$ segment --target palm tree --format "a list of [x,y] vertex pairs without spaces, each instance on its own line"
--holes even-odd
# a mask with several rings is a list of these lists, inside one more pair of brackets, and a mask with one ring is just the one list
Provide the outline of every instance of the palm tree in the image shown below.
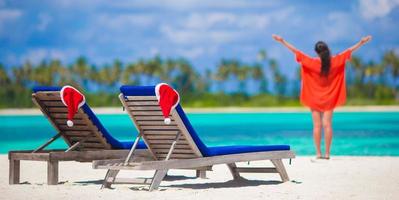
[[[263,69],[265,68],[262,65],[266,62],[267,58],[267,54],[265,50],[264,49],[260,49],[257,55],[257,59],[261,64],[260,68]],[[267,93],[268,91],[268,83],[267,79],[265,75],[261,75],[263,76],[260,80],[260,91],[264,93]],[[267,70],[263,70],[261,71],[265,71]],[[259,70],[258,73],[260,72]],[[258,70],[257,68],[256,70]]]
[[205,77],[202,78],[201,82],[203,86],[204,87],[199,87],[203,89],[201,90],[205,92],[210,92],[212,84],[212,79],[213,81],[212,75],[212,71],[210,69],[206,69],[205,73]]
[[255,65],[252,69],[252,79],[253,79],[259,83],[259,92],[262,93],[267,93],[267,80],[264,74],[262,66],[259,64],[255,64]]
[[259,62],[263,62],[266,61],[267,57],[267,54],[265,50],[263,49],[259,50],[259,51],[257,55],[257,59]]
[[172,85],[174,85],[183,94],[187,93],[188,94],[192,94],[194,90],[195,87],[196,89],[196,84],[198,80],[198,75],[193,69],[191,65],[187,60],[183,59],[178,59],[177,61],[176,59],[177,67],[177,71],[176,76],[173,77]]
[[7,73],[3,65],[0,62],[0,85],[2,86],[1,89],[4,89],[6,85],[10,84],[11,82],[10,78],[9,78]]
[[384,54],[383,59],[383,64],[390,68],[394,82],[393,92],[397,101],[399,101],[399,91],[398,93],[399,87],[399,80],[398,82],[399,74],[399,58],[393,50],[391,50]]
[[0,108],[3,107],[8,104],[9,101],[11,100],[9,96],[10,96],[9,93],[13,91],[10,91],[10,86],[12,86],[11,80],[7,73],[7,72],[4,66],[0,63],[0,86],[1,84],[0,91],[0,97],[1,95],[0,102]]
[[225,88],[223,84],[225,83],[225,82],[229,77],[230,73],[228,61],[224,59],[222,59],[222,60],[218,66],[217,67],[217,71],[215,77],[215,78],[219,83],[220,81],[219,87],[220,85],[219,91],[222,92],[223,92],[224,87]]
[[171,59],[167,59],[162,65],[161,68],[160,79],[165,82],[167,82],[167,83],[172,81],[172,76],[173,72],[177,69],[177,65],[175,60]]
[[248,79],[252,69],[250,66],[246,65],[239,65],[236,70],[236,74],[235,75],[239,83],[239,93],[245,94],[246,88],[246,82]]
[[359,57],[353,56],[350,62],[353,69],[354,69],[355,73],[355,84],[358,85],[362,85],[360,84],[364,83],[365,73],[365,68],[362,66],[366,66],[365,65],[361,60]]
[[269,66],[272,74],[275,87],[275,91],[277,94],[278,98],[282,98],[285,95],[286,91],[287,78],[280,72],[276,60],[272,59],[270,59],[269,62]]
[[74,64],[73,64],[71,68],[72,72],[72,79],[82,87],[86,89],[87,89],[90,76],[90,68],[85,57],[81,56],[79,57],[78,57]]
[[242,65],[239,60],[235,59],[229,59],[231,60],[226,60],[227,63],[226,63],[229,76],[230,77],[234,78],[232,79],[238,82],[238,92],[243,92],[245,85],[245,83],[244,82],[247,76],[247,71],[244,69],[242,69]]
[[96,65],[90,65],[89,70],[89,74],[88,78],[90,81],[88,82],[92,83],[96,83],[98,80],[98,69]]
[[70,84],[71,85],[78,85],[77,81],[74,78],[74,73],[72,71],[70,66],[65,66],[61,68],[60,71],[61,74],[59,84],[62,85]]
[[160,78],[158,77],[161,77],[163,73],[162,66],[163,61],[159,55],[156,55],[156,56],[150,59],[146,62],[144,72],[148,77],[148,83],[146,84],[150,84],[155,80]]
[[117,59],[113,62],[113,65],[111,66],[109,79],[110,79],[111,86],[114,86],[121,81],[121,74],[123,69],[123,65],[121,61]]
[[14,76],[14,81],[17,86],[23,87],[29,83],[34,78],[32,74],[33,70],[32,64],[28,61],[24,63],[22,67],[16,67],[12,68],[12,73]]
[[363,66],[367,66],[366,65],[359,57],[353,56],[350,62],[350,66],[346,69],[350,72],[346,74],[351,78],[348,80],[348,96],[350,97],[361,98],[365,98],[367,95],[364,82],[366,77],[366,68]]
[[61,77],[63,75],[61,71],[62,65],[60,61],[56,59],[57,60],[54,60],[50,61],[49,68],[51,69],[49,69],[51,76],[50,85],[58,85],[60,81]]
[[298,98],[300,94],[301,75],[301,67],[298,67],[296,70],[296,72],[294,80],[291,82],[293,83],[292,86],[292,94],[294,98]]
[[139,65],[132,63],[127,65],[122,74],[122,82],[123,84],[136,85],[140,85],[140,75],[138,72],[137,67]]

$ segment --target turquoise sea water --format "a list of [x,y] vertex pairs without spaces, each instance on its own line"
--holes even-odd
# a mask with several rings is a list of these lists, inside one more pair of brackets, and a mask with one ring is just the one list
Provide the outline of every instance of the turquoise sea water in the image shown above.
[[[188,114],[189,118],[200,137],[208,146],[225,145],[252,144],[289,144],[298,155],[314,155],[314,150],[312,136],[312,123],[310,113],[254,113],[228,114],[224,113],[200,114]],[[333,121],[334,137],[332,151],[332,155],[376,155],[399,156],[399,112],[372,112],[368,113],[362,112],[334,113]],[[10,150],[34,149],[56,133],[45,117],[41,116],[0,116],[0,153],[6,153]],[[127,115],[99,115],[100,119],[111,134],[122,140],[133,140],[137,132]],[[65,148],[66,146],[61,138],[49,147],[56,148]]]

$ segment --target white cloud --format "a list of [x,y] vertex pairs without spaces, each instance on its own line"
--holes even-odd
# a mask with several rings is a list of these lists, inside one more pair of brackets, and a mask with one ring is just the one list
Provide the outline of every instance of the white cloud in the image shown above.
[[144,14],[103,14],[97,17],[96,17],[98,25],[100,25],[104,26],[108,28],[119,28],[117,29],[126,28],[130,28],[133,26],[147,26],[151,25],[154,21],[154,15]]
[[0,21],[9,20],[15,19],[21,16],[22,15],[22,11],[15,9],[3,9],[1,10],[0,11]]
[[4,57],[5,63],[12,65],[17,64],[19,64],[19,61],[17,55],[14,53],[8,53],[7,55],[6,53],[5,59]]
[[8,22],[9,23],[12,22],[22,16],[22,14],[23,14],[21,10],[13,9],[0,9],[0,35],[3,31],[4,33],[4,28]]
[[247,13],[243,14],[231,12],[215,12],[199,13],[197,12],[189,14],[188,17],[181,20],[175,23],[165,24],[160,27],[160,31],[171,41],[178,44],[196,44],[205,43],[222,44],[234,41],[245,39],[266,31],[272,21],[275,23],[280,23],[288,19],[294,9],[290,8],[285,8],[266,13],[257,14]]
[[204,48],[200,47],[194,47],[196,48],[183,49],[177,50],[177,52],[175,53],[182,55],[182,56],[187,58],[190,59],[195,59],[203,55],[205,52]]
[[279,1],[250,0],[252,1],[242,0],[217,0],[219,1],[211,0],[147,0],[143,1],[137,0],[115,1],[101,0],[59,0],[55,1],[47,0],[47,3],[50,3],[57,7],[65,9],[69,9],[71,8],[76,9],[95,10],[104,8],[111,9],[158,9],[172,11],[182,12],[198,10],[221,9],[250,9],[269,8],[283,4]]
[[22,11],[21,10],[13,9],[1,9],[0,12],[0,22],[3,22],[9,20],[14,20],[18,18],[22,15]]
[[224,26],[233,24],[237,19],[236,20],[236,15],[235,15],[231,13],[221,13],[216,12],[214,13],[206,13],[208,14],[200,13],[194,13],[190,15],[189,16],[183,23],[184,28],[195,29],[202,29],[202,30],[216,27],[220,25],[224,25]]
[[392,10],[398,6],[399,6],[399,0],[359,0],[359,9],[362,17],[367,20],[372,20],[378,18],[383,17],[389,14]]
[[148,14],[102,14],[94,16],[90,23],[82,29],[77,30],[77,33],[71,36],[75,40],[79,41],[83,43],[91,43],[95,42],[97,45],[110,44],[124,45],[124,46],[128,45],[131,46],[133,41],[137,40],[134,34],[143,32],[147,29],[152,27],[156,22],[156,15]]
[[40,13],[38,17],[39,17],[39,23],[36,28],[40,31],[45,31],[47,28],[49,24],[52,20],[52,17],[48,14],[44,13]]
[[207,30],[187,29],[183,29],[175,28],[169,25],[162,26],[160,31],[171,41],[178,44],[185,45],[197,44],[206,43],[214,43],[221,44],[233,41],[236,39],[240,38],[243,33],[239,31],[235,30],[213,30],[205,29]]
[[199,9],[203,8],[207,9],[211,8],[212,9],[232,9],[237,8],[241,9],[252,8],[265,8],[270,7],[281,4],[279,1],[274,1],[254,0],[250,1],[244,0],[237,0],[233,1],[229,0],[217,0],[219,1],[211,0],[151,0],[147,0],[145,1],[112,1],[112,6],[118,8],[161,8],[165,9],[183,11]]
[[64,50],[57,49],[37,48],[33,48],[35,49],[30,49],[24,54],[20,56],[20,62],[24,62],[28,60],[32,63],[36,64],[40,62],[45,59],[57,59],[63,61],[67,61],[75,58],[79,55],[78,54],[75,50],[69,49],[62,49]]
[[328,14],[327,18],[327,22],[322,24],[322,33],[319,35],[323,37],[323,40],[326,40],[332,42],[340,41],[345,40],[353,40],[359,38],[363,35],[363,30],[358,22],[354,21],[350,14],[343,12],[333,12]]
[[45,4],[51,4],[57,7],[57,8],[68,9],[72,8],[73,9],[82,9],[80,8],[87,9],[95,9],[100,6],[103,5],[110,6],[109,1],[105,0],[84,0],[86,1],[78,0],[59,0],[55,1],[51,0],[43,0],[47,3]]
[[21,57],[21,61],[28,61],[28,60],[33,63],[38,63],[44,59],[47,58],[48,54],[47,50],[45,49],[36,49],[32,50],[29,50],[26,54]]
[[266,28],[270,21],[271,16],[264,14],[237,14],[225,12],[214,12],[210,13],[195,13],[190,15],[186,21],[184,25],[186,28],[199,29],[207,29],[220,27],[241,28],[258,29],[262,29]]
[[150,55],[153,56],[155,56],[159,54],[160,53],[159,48],[155,47],[151,47],[149,53],[150,51]]

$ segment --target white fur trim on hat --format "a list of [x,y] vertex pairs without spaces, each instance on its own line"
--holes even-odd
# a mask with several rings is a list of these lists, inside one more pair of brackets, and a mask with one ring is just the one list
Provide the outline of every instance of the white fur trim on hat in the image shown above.
[[60,94],[61,100],[66,107],[67,105],[65,101],[64,102],[63,94],[65,89],[69,87],[69,88],[73,88],[75,90],[80,94],[83,96],[83,101],[79,103],[78,107],[80,107],[84,105],[85,103],[85,97],[80,91],[73,87],[69,85],[65,85],[65,87],[64,85],[60,91]]
[[[170,113],[172,113],[175,108],[176,108],[180,101],[180,95],[174,88],[169,85],[165,83],[160,83],[155,86],[155,91],[156,97],[159,103],[160,101],[160,97],[159,90],[162,85],[166,85],[172,88],[176,93],[178,98],[176,103],[171,107]],[[169,118],[165,118],[164,121],[165,124],[169,124],[171,123],[171,119]]]

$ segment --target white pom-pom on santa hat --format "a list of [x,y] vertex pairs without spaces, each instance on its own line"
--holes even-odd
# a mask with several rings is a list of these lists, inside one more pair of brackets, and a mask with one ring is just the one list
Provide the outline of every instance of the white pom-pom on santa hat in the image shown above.
[[68,127],[72,127],[74,123],[73,122],[72,120],[67,120],[67,125]]
[[169,118],[165,118],[164,121],[165,124],[170,124],[171,123],[171,119]]
[[165,124],[169,124],[171,123],[171,119],[169,117],[170,114],[175,107],[179,104],[180,98],[178,92],[168,85],[169,84],[164,83],[160,83],[156,85],[155,89],[155,93],[164,117],[164,122]]
[[60,90],[60,94],[61,100],[68,110],[67,119],[67,125],[68,127],[72,127],[74,123],[72,121],[74,116],[77,112],[79,108],[85,104],[85,98],[83,94],[73,87],[68,85],[66,85]]

